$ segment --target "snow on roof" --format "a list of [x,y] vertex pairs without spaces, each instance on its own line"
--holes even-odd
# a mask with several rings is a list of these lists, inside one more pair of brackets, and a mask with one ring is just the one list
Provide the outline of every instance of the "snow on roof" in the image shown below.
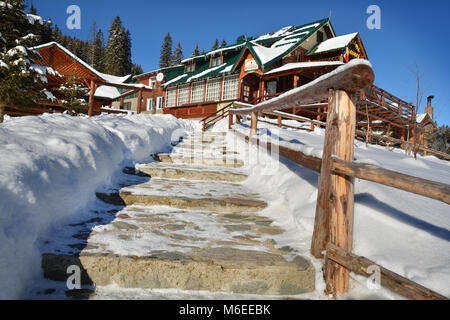
[[256,39],[257,40],[266,40],[272,38],[281,37],[279,36],[284,36],[291,33],[289,31],[293,29],[295,27],[291,26],[286,26],[275,32],[268,33],[263,35]]
[[359,33],[355,32],[357,33],[353,33],[336,37],[335,38],[331,38],[320,43],[316,48],[313,53],[319,53],[338,49],[343,48],[349,44],[356,36]]
[[220,71],[220,73],[224,73],[231,72],[233,68],[234,65],[230,65],[228,66],[223,70]]
[[338,61],[317,61],[315,62],[307,62],[291,63],[284,65],[283,66],[272,70],[264,74],[272,74],[284,71],[303,68],[307,68],[325,66],[341,65],[345,63]]
[[[310,24],[300,27],[301,28],[297,28],[294,26],[286,26],[275,32],[265,34],[257,38],[256,41],[265,40],[281,37],[286,37],[290,35],[294,35],[298,34],[298,32],[303,30],[316,28],[320,25],[320,21],[315,23]],[[309,31],[301,32],[304,33],[309,33],[310,30]]]
[[[208,56],[220,53],[224,51],[232,50],[233,49],[237,49],[242,47],[246,44],[245,43],[241,43],[241,44],[234,45],[222,48],[217,49],[209,52],[205,55]],[[188,60],[187,58],[186,60]],[[185,61],[184,59],[183,61]]]
[[[106,82],[107,85],[109,83],[114,84],[121,84],[127,80],[132,76],[128,75],[121,77],[115,76],[107,74],[101,73],[79,58],[74,54],[63,46],[56,42],[52,42],[44,44],[31,48],[33,50],[37,50],[55,45],[65,53],[74,59],[80,64],[100,78]],[[137,88],[149,88],[151,87],[141,84],[126,84],[130,86]],[[104,91],[104,89],[101,89],[100,92]],[[111,92],[114,90],[108,91]]]
[[120,94],[120,93],[118,89],[114,87],[106,86],[103,85],[98,87],[94,95],[96,97],[112,98],[111,99],[118,97]]
[[[158,72],[166,71],[166,70],[178,67],[185,67],[181,64],[177,65],[176,65],[168,67],[161,68],[151,71],[140,74],[133,76],[133,78],[137,78],[150,74]],[[188,60],[190,59],[185,59]]]
[[427,114],[428,113],[424,113],[422,114],[418,114],[416,115],[416,119],[417,123],[420,123],[426,118]]
[[170,85],[170,84],[180,80],[181,79],[187,76],[187,74],[184,74],[180,75],[167,82],[166,82],[160,86],[166,86]]
[[284,45],[279,47],[269,48],[263,46],[256,43],[257,42],[252,42],[253,46],[252,48],[257,55],[263,65],[280,55],[289,50],[291,46],[289,45]]
[[66,48],[60,44],[56,42],[51,42],[44,44],[31,48],[32,49],[37,50],[53,46],[59,47],[58,48],[74,59],[80,64],[103,80],[107,81],[103,76],[103,74],[99,72],[78,57]]
[[305,31],[305,32],[296,33],[290,36],[287,36],[273,43],[271,47],[274,48],[289,44],[293,44],[296,43],[302,39],[305,35],[309,34],[309,31]]
[[216,70],[226,66],[228,64],[226,63],[223,64],[212,68],[207,69],[202,72],[201,72],[190,77],[185,81],[188,82],[189,82],[205,75]]
[[114,83],[123,83],[129,79],[132,75],[128,75],[121,77],[107,74],[98,72],[98,73],[102,75],[102,76],[107,82]]
[[199,55],[188,58],[181,61],[182,65],[183,64],[187,62],[189,62],[202,57],[206,57],[206,56],[204,53],[203,55]]
[[312,23],[314,24],[310,24],[296,29],[295,32],[296,32],[306,29],[315,28],[321,24],[319,23]]

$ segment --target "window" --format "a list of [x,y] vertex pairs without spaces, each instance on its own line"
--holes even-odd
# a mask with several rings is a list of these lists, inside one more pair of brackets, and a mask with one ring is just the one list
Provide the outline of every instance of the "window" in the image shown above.
[[189,102],[189,92],[190,84],[186,84],[181,86],[180,86],[178,90],[178,99],[177,104],[178,106],[186,104],[190,103]]
[[218,66],[222,64],[222,57],[220,56],[216,56],[218,57],[212,58],[211,67],[213,67]]
[[131,110],[131,102],[125,102],[123,106],[123,109],[126,110]]
[[186,73],[189,73],[194,71],[195,69],[195,64],[193,63],[189,64],[187,64],[185,70],[186,68]]
[[323,32],[319,31],[317,31],[317,43],[319,43],[323,42]]
[[162,109],[164,104],[164,97],[160,96],[158,96],[156,101],[157,103],[157,109]]
[[222,96],[222,100],[230,100],[237,99],[238,95],[239,76],[237,75],[231,75],[233,76],[228,76],[224,78],[223,91]]
[[176,102],[176,87],[171,87],[173,88],[167,88],[166,95],[166,107],[171,107],[175,106]]
[[191,98],[191,103],[196,103],[203,102],[204,90],[204,81],[199,81],[192,83]]
[[147,111],[152,111],[152,110],[154,106],[154,100],[152,98],[148,98],[147,101]]
[[267,84],[267,94],[269,95],[278,93],[277,92],[277,81],[268,81]]
[[153,77],[149,79],[149,87],[152,89],[154,89],[156,85],[156,79],[157,78]]
[[207,81],[206,97],[206,101],[218,101],[220,97],[220,87],[222,79],[221,78],[217,78],[215,79],[211,79]]

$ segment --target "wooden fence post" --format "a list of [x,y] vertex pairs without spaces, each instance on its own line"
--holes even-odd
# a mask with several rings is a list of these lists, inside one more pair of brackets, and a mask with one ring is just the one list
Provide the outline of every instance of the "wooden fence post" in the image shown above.
[[143,91],[141,88],[138,92],[137,110],[137,112],[139,115],[142,111],[142,101]]
[[93,116],[94,100],[94,96],[96,89],[96,85],[94,80],[92,79],[90,83],[89,104],[88,102],[88,116]]
[[257,128],[257,112],[252,112],[251,115],[251,123],[250,134],[250,138],[254,136],[256,134]]
[[229,119],[228,128],[231,129],[233,124],[233,113],[232,115],[229,111]]
[[[328,112],[320,178],[314,231],[311,247],[311,253],[317,257],[322,257],[328,241],[348,251],[352,252],[353,238],[353,211],[354,201],[353,178],[332,172],[332,155],[336,156],[345,161],[353,161],[354,153],[354,140],[356,113],[354,95],[341,90],[329,89]],[[347,269],[333,262],[325,261],[325,277],[327,285],[327,292],[347,292],[349,285],[349,273]]]

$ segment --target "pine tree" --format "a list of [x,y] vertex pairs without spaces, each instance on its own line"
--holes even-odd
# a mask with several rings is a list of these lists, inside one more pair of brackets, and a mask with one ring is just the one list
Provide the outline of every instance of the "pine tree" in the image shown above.
[[37,53],[27,48],[36,41],[36,36],[31,33],[33,26],[28,19],[25,13],[26,6],[23,0],[13,0],[6,3],[0,7],[0,122],[3,122],[4,113],[6,106],[11,105],[24,106],[33,104],[37,102],[45,99],[45,95],[42,91],[36,90],[43,86],[43,82],[46,77],[39,73],[38,67],[31,62],[31,59],[37,58]]
[[132,60],[132,55],[131,51],[132,45],[131,34],[129,30],[126,30],[125,35],[125,47],[124,74],[122,75],[127,75],[131,73],[132,73],[132,69],[133,65]]
[[105,72],[105,55],[104,38],[103,33],[100,28],[96,33],[94,37],[90,46],[90,50],[89,54],[88,63],[95,69],[101,72]]
[[105,59],[105,71],[110,74],[118,76],[123,76],[127,74],[131,71],[131,38],[128,31],[122,26],[122,22],[119,16],[117,16],[112,23],[109,32],[108,43],[107,43]]
[[216,39],[211,49],[213,51],[219,49],[219,41],[216,37]]
[[33,4],[31,4],[29,11],[30,14],[37,15],[37,11]]
[[138,75],[144,73],[144,72],[141,66],[137,64],[135,64],[133,63],[131,68],[131,72],[130,72],[133,76]]
[[182,49],[180,42],[178,42],[177,46],[175,49],[173,57],[172,65],[177,65],[181,64],[181,62],[184,58],[183,52]]
[[225,48],[227,45],[227,43],[225,39],[223,39],[221,43],[221,48]]
[[195,48],[193,52],[192,53],[192,57],[200,55],[200,51],[198,45],[198,43],[197,43]]
[[64,46],[63,42],[64,34],[63,36],[62,32],[57,25],[55,25],[52,31],[52,41],[58,42],[60,44]]
[[450,127],[446,125],[444,127],[444,125],[440,127],[433,133],[434,142],[433,143],[433,149],[437,150],[438,151],[446,153],[450,153]]
[[172,39],[170,35],[170,33],[168,33],[164,38],[162,46],[160,53],[160,57],[159,66],[161,68],[169,67],[172,63]]
[[57,99],[58,103],[66,109],[70,115],[77,115],[82,107],[83,108],[89,106],[83,98],[83,96],[89,92],[89,89],[84,85],[79,77],[73,75],[67,79],[66,83],[62,85],[56,89],[61,95],[64,99]]
[[[34,23],[31,32],[36,35],[38,36],[36,40],[33,44],[34,45],[38,45],[50,42],[52,41],[52,24],[50,20],[46,21],[44,20],[42,24],[40,23]],[[31,4],[29,11],[29,14],[36,16],[38,15],[37,9]]]

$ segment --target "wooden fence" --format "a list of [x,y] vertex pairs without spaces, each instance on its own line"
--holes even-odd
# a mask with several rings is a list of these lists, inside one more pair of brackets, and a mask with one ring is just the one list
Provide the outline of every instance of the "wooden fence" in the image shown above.
[[[305,155],[298,151],[279,146],[280,155],[284,156],[311,169],[320,172],[314,229],[311,245],[311,253],[317,258],[325,258],[325,277],[328,293],[346,293],[349,288],[349,271],[356,272],[350,258],[357,257],[352,253],[353,243],[354,177],[386,185],[431,198],[450,204],[450,186],[444,184],[402,174],[376,166],[353,162],[354,156],[354,144],[356,117],[356,95],[360,90],[371,86],[374,79],[374,75],[370,65],[364,60],[352,60],[351,62],[323,76],[304,86],[295,89],[278,97],[253,106],[242,104],[242,108],[229,109],[230,129],[233,122],[233,117],[252,116],[248,141],[260,144],[256,137],[258,116],[259,112],[267,113],[271,112],[280,115],[279,110],[287,109],[301,105],[309,104],[328,98],[328,108],[323,155],[321,159]],[[429,299],[444,299],[445,297],[414,283],[391,272],[381,272],[381,285],[388,283],[389,288],[410,298]],[[344,253],[338,260],[335,248]],[[407,282],[408,291],[398,289]],[[270,143],[265,146],[271,150]],[[239,108],[239,102],[234,104]],[[397,280],[392,279],[395,274]]]

